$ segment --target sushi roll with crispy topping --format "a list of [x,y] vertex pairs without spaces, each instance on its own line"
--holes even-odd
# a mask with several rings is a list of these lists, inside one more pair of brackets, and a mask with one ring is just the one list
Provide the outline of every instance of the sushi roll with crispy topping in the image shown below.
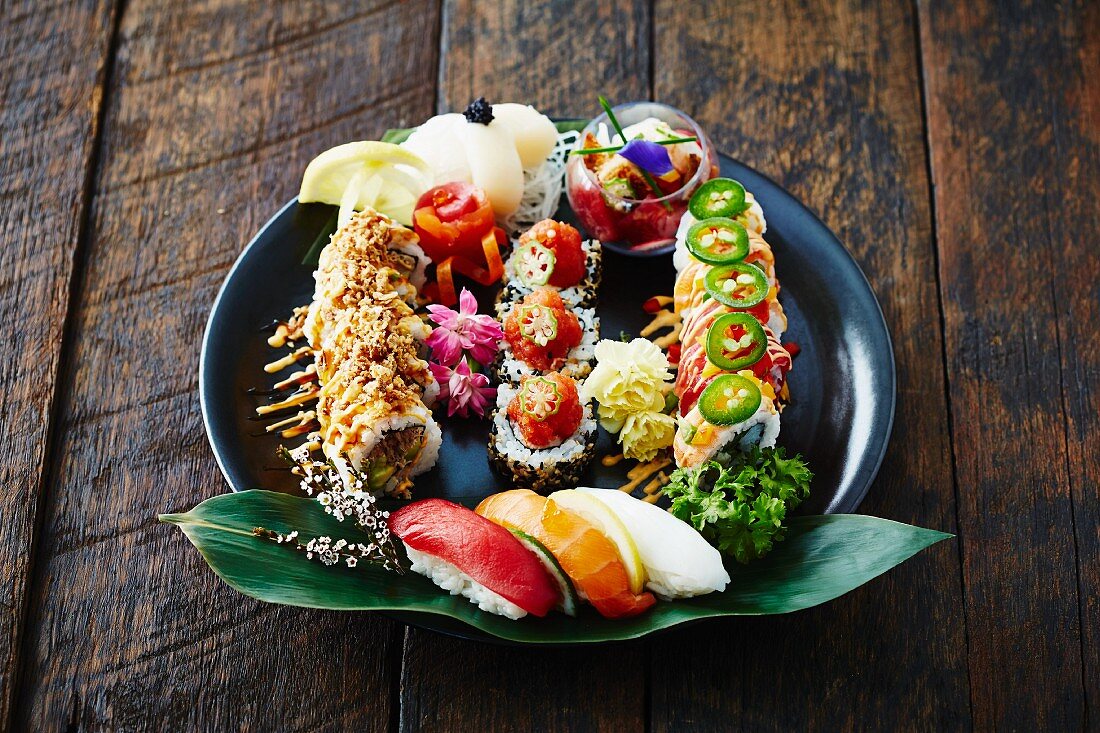
[[316,411],[324,454],[338,464],[345,460],[367,477],[370,492],[407,496],[409,479],[434,466],[442,436],[428,406],[438,393],[438,385],[419,353],[424,325],[405,300],[415,300],[416,266],[407,275],[397,268],[409,264],[401,258],[415,256],[415,235],[373,210],[362,211],[336,233],[320,255],[314,296],[303,330],[315,355],[316,372],[320,386]]

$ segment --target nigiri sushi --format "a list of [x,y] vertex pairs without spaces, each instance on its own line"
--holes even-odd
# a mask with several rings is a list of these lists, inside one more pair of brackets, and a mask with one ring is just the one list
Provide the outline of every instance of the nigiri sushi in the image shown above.
[[693,527],[658,507],[616,489],[600,489],[581,487],[575,491],[591,497],[607,506],[629,530],[645,568],[647,579],[646,587],[663,600],[691,597],[724,590],[730,579],[717,549],[710,545]]
[[642,613],[657,602],[650,592],[634,593],[631,589],[631,580],[619,550],[613,542],[591,523],[576,513],[561,508],[553,500],[544,498],[529,490],[519,489],[492,495],[483,500],[476,510],[479,515],[511,529],[518,529],[536,538],[553,554],[576,587],[578,594],[594,606],[601,615],[610,618],[628,617]]
[[515,620],[527,615],[544,616],[562,601],[562,593],[557,582],[537,556],[508,530],[464,507],[441,499],[427,499],[410,504],[394,512],[388,519],[389,529],[404,545],[414,572],[424,575],[449,593],[466,597],[482,610]]

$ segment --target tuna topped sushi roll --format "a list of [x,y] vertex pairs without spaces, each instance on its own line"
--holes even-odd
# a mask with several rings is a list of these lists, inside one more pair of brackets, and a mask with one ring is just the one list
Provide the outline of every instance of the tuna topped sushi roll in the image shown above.
[[518,387],[503,384],[498,388],[497,407],[493,417],[489,441],[490,464],[518,487],[547,492],[575,485],[594,456],[597,426],[590,405],[581,405],[576,382],[571,378],[556,372],[550,372],[543,375],[529,375],[522,377]]
[[595,346],[599,339],[599,319],[592,309],[579,308],[574,310],[565,304],[557,291],[549,288],[539,288],[508,308],[504,315],[504,339],[493,368],[499,381],[516,383],[524,375],[556,371],[578,379],[584,378],[592,369]]
[[498,314],[501,318],[510,305],[538,288],[548,287],[559,291],[563,301],[575,307],[594,307],[602,274],[602,252],[599,242],[594,240],[582,241],[579,231],[571,225],[547,219],[538,223],[520,236],[513,253],[504,264],[505,285],[498,298]]
[[483,611],[516,620],[529,614],[542,617],[560,603],[561,595],[557,581],[552,577],[540,559],[508,530],[459,505],[440,499],[429,499],[410,504],[394,512],[388,519],[389,528],[403,543],[413,571],[424,575],[449,593],[466,597]]

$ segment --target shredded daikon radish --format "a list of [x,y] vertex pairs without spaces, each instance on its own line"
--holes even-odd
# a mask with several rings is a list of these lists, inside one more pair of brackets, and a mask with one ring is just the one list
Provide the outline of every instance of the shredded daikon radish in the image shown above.
[[576,130],[559,133],[553,149],[545,162],[538,167],[524,170],[524,192],[517,209],[500,223],[511,234],[530,228],[534,224],[553,215],[558,208],[563,188],[565,168],[569,154],[581,136]]

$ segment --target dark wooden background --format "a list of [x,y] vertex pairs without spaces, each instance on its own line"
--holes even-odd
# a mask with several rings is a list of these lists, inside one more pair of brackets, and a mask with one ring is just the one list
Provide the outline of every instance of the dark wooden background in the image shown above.
[[[0,2],[0,320],[6,324],[0,383],[5,396],[0,432],[0,726],[20,730],[224,729],[356,730],[1073,730],[1100,727],[1100,326],[1100,2],[711,1],[557,2],[434,0],[398,2],[90,0]],[[591,115],[597,92],[619,101],[650,97],[690,110],[724,150],[776,179],[821,215],[853,252],[877,291],[893,334],[899,371],[897,419],[890,453],[862,511],[958,534],[888,575],[831,604],[791,616],[713,622],[641,643],[577,651],[510,650],[451,640],[367,614],[325,613],[264,605],[241,597],[217,580],[180,533],[154,519],[226,490],[201,428],[196,373],[200,336],[217,287],[250,235],[297,189],[301,169],[319,150],[464,106],[474,95],[532,103],[551,115]]]

